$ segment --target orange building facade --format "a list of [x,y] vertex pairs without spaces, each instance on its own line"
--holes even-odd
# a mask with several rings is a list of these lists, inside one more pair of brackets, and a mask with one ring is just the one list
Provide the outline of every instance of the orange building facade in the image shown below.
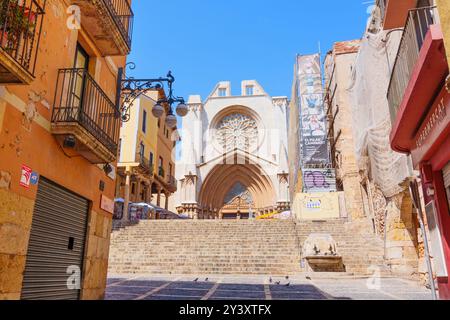
[[[9,0],[0,5],[0,146],[0,299],[102,299],[105,293],[110,238],[115,191],[115,178],[121,114],[117,108],[117,80],[118,68],[123,67],[131,47],[131,34],[133,14],[128,0],[86,1]],[[20,20],[13,22],[19,16]]]

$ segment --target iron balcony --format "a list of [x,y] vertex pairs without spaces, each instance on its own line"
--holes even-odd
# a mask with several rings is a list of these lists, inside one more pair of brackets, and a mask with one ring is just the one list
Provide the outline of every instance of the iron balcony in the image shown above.
[[434,12],[435,7],[425,7],[409,10],[408,17],[394,65],[392,72],[387,95],[390,111],[392,123],[396,120],[398,111],[411,78],[414,69],[418,60],[419,54],[430,26],[436,23]]
[[119,138],[121,120],[120,119],[120,111],[116,109],[116,106],[91,76],[86,69],[61,69],[59,70],[52,117],[52,133],[57,136],[62,142],[69,137],[76,140],[76,144],[75,149],[93,163],[109,163],[115,161],[117,157]]
[[103,56],[123,56],[128,55],[131,49],[134,15],[129,0],[72,0],[71,4],[79,6],[81,15],[81,25],[96,43],[96,44]]
[[2,0],[0,3],[0,84],[29,84],[34,80],[34,76],[38,54],[39,45],[45,6],[46,1],[26,0],[21,1],[15,0]]

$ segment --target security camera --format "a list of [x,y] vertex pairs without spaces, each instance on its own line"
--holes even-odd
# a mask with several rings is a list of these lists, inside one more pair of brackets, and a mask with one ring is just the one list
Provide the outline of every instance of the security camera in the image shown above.
[[104,171],[106,175],[109,175],[113,170],[112,166],[109,164],[105,164],[103,168]]

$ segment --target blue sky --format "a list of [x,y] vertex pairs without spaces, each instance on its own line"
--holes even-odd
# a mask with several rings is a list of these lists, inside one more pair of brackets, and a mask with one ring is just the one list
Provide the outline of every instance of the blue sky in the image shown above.
[[133,8],[135,15],[132,52],[128,60],[137,63],[137,68],[132,74],[136,77],[154,77],[165,76],[168,70],[172,70],[176,78],[175,93],[186,98],[191,94],[200,94],[204,100],[217,82],[225,80],[232,81],[233,93],[239,95],[240,81],[254,79],[260,82],[271,96],[290,95],[293,73],[293,67],[296,54],[308,54],[317,52],[320,40],[322,53],[326,53],[336,41],[357,39],[362,36],[368,17],[367,9],[372,2],[363,0],[232,0],[223,1],[211,0],[134,0]]

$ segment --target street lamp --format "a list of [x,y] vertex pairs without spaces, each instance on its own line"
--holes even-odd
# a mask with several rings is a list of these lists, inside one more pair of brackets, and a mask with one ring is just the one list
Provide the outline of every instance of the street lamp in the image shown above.
[[[168,93],[167,97],[158,100],[152,109],[152,114],[159,119],[166,113],[166,107],[168,107],[166,118],[166,123],[169,128],[175,128],[177,125],[177,119],[173,111],[173,105],[178,104],[175,110],[178,116],[183,117],[187,115],[189,110],[185,103],[185,100],[181,97],[174,96],[173,89],[174,77],[170,71],[165,78],[149,79],[139,79],[129,78],[125,76],[124,68],[118,68],[118,79],[116,101],[116,108],[120,112],[123,122],[128,122],[130,119],[130,109],[136,99],[147,92],[153,90],[159,90],[164,88],[164,83],[167,83],[168,87]],[[136,67],[132,62],[125,65],[132,70]]]

